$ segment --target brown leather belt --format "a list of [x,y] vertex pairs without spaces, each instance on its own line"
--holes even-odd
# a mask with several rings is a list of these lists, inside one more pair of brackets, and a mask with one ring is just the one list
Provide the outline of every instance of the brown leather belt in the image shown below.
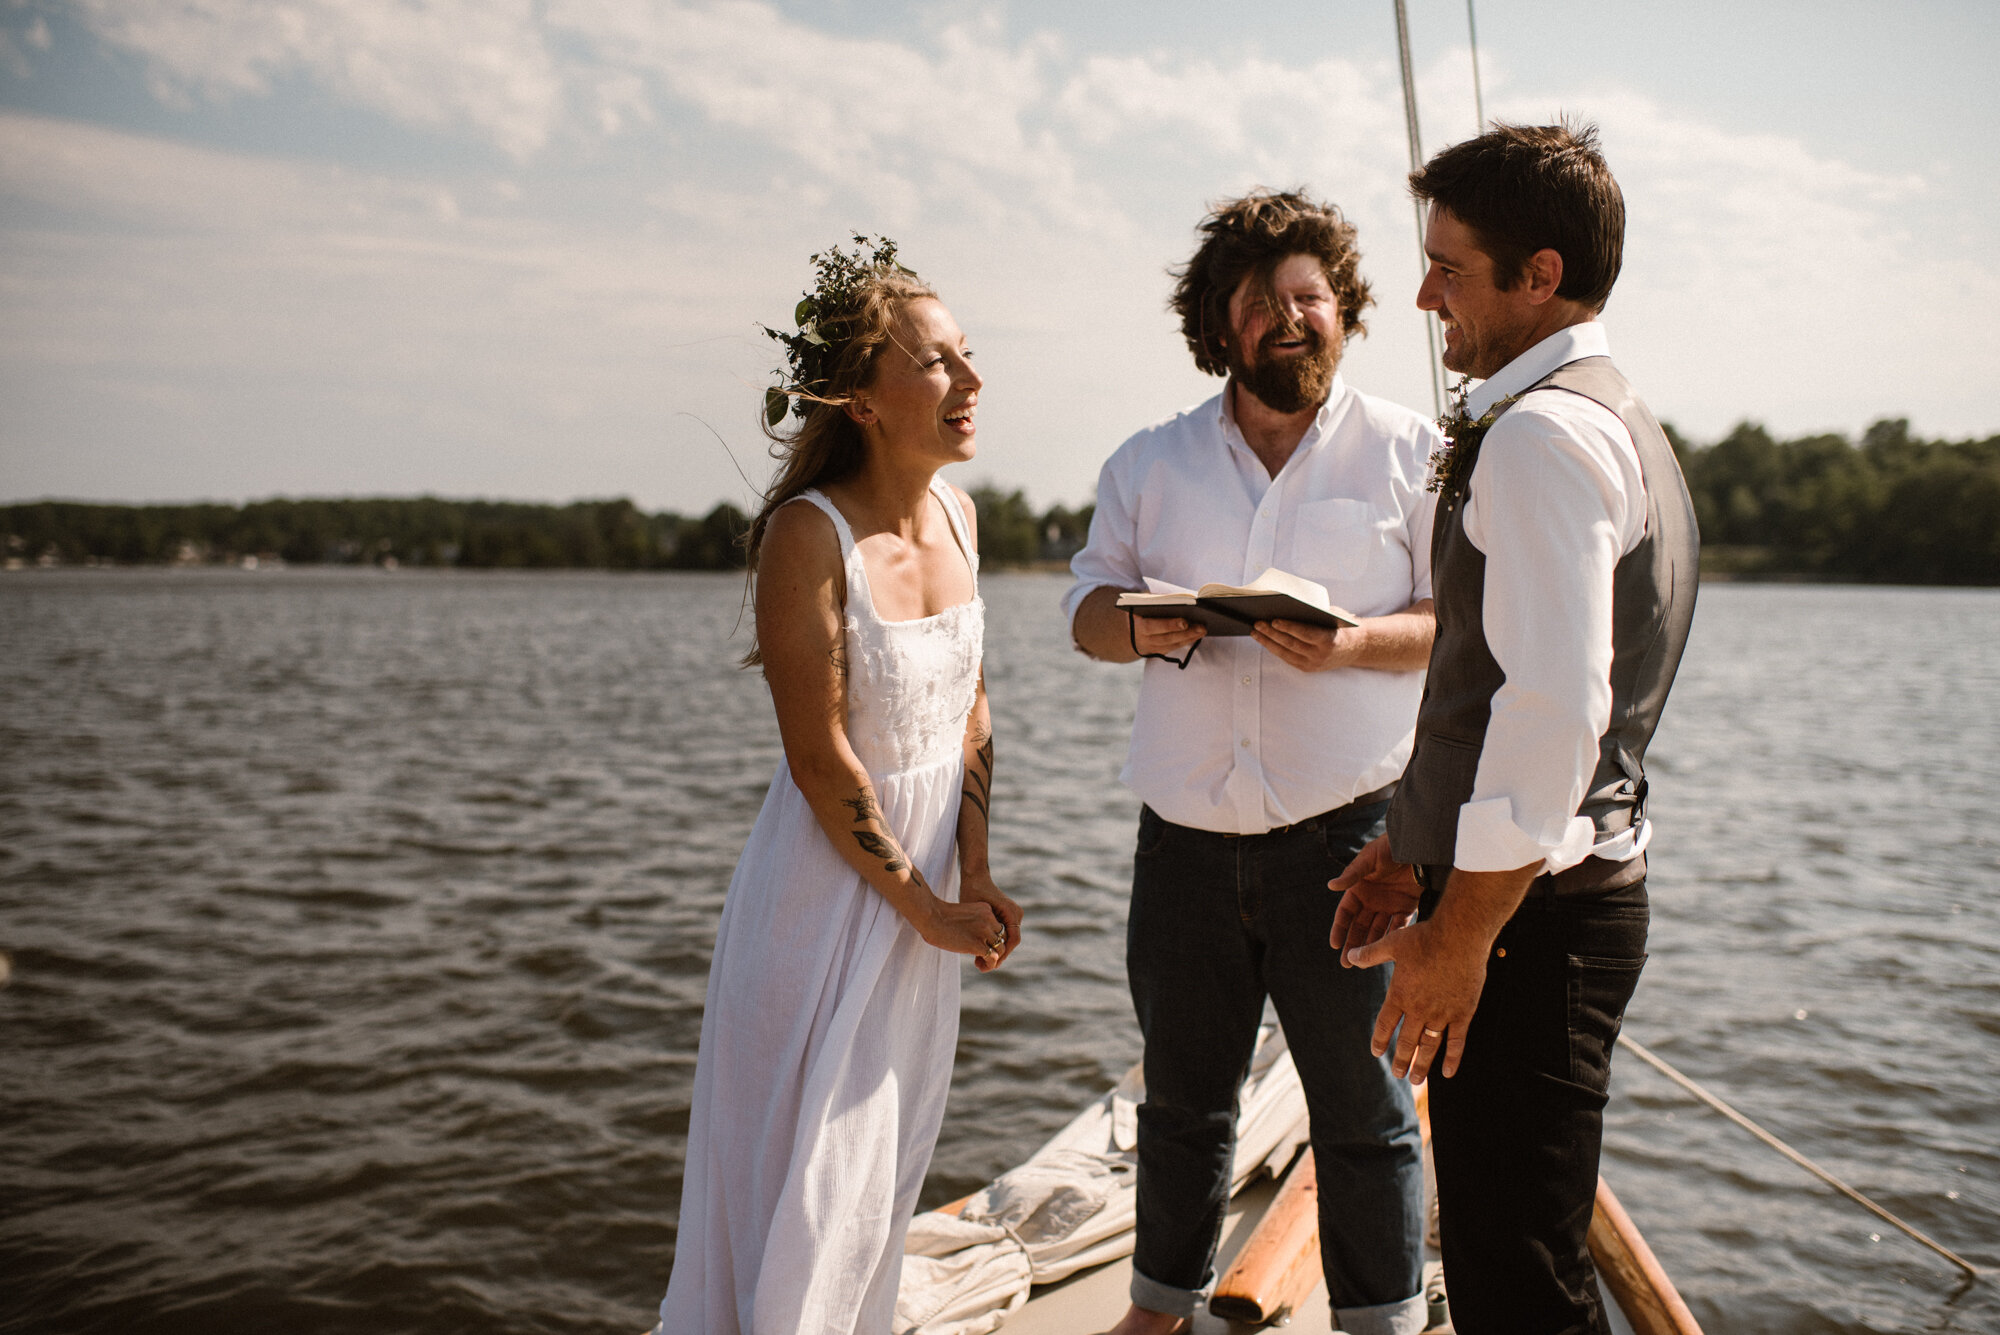
[[1389,800],[1396,792],[1399,781],[1393,781],[1379,789],[1361,795],[1344,805],[1291,824],[1280,826],[1252,835],[1228,832],[1217,832],[1224,838],[1258,837],[1283,834],[1344,813],[1354,808],[1366,806]]

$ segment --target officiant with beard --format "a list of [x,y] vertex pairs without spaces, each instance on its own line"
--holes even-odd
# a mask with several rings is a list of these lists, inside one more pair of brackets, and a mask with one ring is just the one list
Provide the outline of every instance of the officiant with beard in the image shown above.
[[[1369,1049],[1370,1030],[1387,988],[1380,971],[1329,968],[1324,947],[1338,901],[1325,887],[1382,828],[1391,795],[1408,759],[1432,636],[1430,458],[1442,440],[1418,413],[1353,390],[1338,372],[1342,351],[1371,301],[1351,227],[1337,209],[1298,192],[1257,192],[1214,209],[1171,299],[1198,369],[1227,379],[1215,397],[1135,434],[1102,467],[1090,534],[1063,605],[1079,649],[1106,662],[1146,660],[1124,780],[1142,799],[1128,930],[1127,972],[1145,1047],[1146,1097],[1138,1112],[1138,1222],[1130,1310],[1115,1330],[1124,1335],[1180,1330],[1209,1292],[1229,1193],[1236,1102],[1267,998],[1274,1004],[1302,1079],[1321,1189],[1320,1243],[1336,1326],[1352,1335],[1403,1335],[1423,1329],[1421,1141],[1410,1092]],[[1325,585],[1332,603],[1359,615],[1359,624],[1334,631],[1289,621],[1259,622],[1252,636],[1212,638],[1182,619],[1134,620],[1115,605],[1120,592],[1144,590],[1147,577],[1192,589],[1210,581],[1242,586],[1272,567]]]

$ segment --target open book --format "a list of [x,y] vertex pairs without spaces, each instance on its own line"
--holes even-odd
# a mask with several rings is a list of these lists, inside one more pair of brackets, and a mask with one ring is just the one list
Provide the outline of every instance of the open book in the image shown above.
[[1283,619],[1329,628],[1358,625],[1358,617],[1331,604],[1324,586],[1272,567],[1259,574],[1249,586],[1240,587],[1211,583],[1192,590],[1147,577],[1148,593],[1121,593],[1116,605],[1134,615],[1149,618],[1182,618],[1205,627],[1210,636],[1248,636],[1254,622]]

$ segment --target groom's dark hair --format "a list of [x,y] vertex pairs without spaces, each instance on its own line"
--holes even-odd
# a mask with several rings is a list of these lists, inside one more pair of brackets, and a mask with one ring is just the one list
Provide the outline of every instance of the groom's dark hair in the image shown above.
[[1495,281],[1502,290],[1511,290],[1525,275],[1528,259],[1540,249],[1553,249],[1562,257],[1563,271],[1557,295],[1602,310],[1621,269],[1624,214],[1622,194],[1598,148],[1596,126],[1564,123],[1542,126],[1496,125],[1485,134],[1442,150],[1408,179],[1413,196],[1449,211],[1477,235],[1480,247],[1495,261]]

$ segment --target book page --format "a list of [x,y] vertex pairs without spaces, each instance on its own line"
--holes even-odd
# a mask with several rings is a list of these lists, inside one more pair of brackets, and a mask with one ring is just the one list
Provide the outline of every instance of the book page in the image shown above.
[[1275,568],[1268,568],[1256,577],[1249,586],[1237,587],[1214,584],[1203,585],[1199,592],[1201,597],[1225,597],[1272,593],[1288,595],[1322,611],[1332,611],[1328,591],[1320,584]]
[[1122,607],[1163,606],[1190,605],[1196,599],[1193,591],[1163,580],[1144,577],[1149,592],[1143,593],[1124,592],[1119,595],[1116,605]]

